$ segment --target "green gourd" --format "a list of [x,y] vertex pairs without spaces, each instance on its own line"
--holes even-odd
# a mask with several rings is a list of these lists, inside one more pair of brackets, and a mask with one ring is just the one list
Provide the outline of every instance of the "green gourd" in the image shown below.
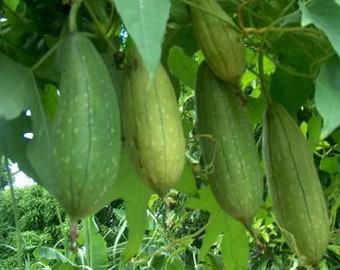
[[216,0],[192,0],[190,1],[197,6],[190,6],[191,17],[195,32],[198,44],[204,54],[206,62],[218,77],[227,82],[232,83],[237,83],[245,70],[246,62],[246,49],[242,39],[242,35],[237,31],[233,22],[229,16],[219,5]]
[[232,90],[233,86],[223,81],[216,76],[207,64],[204,61],[199,68],[197,76],[195,97],[196,103],[197,119],[198,130],[201,137],[201,142],[204,162],[207,166],[210,165],[211,169],[208,175],[208,180],[217,201],[223,210],[249,228],[252,222],[254,216],[262,202],[263,190],[264,185],[263,180],[263,174],[260,168],[258,155],[245,108],[240,100]]
[[272,208],[273,214],[290,248],[297,254],[301,261],[307,264],[317,266],[327,247],[330,235],[329,230],[329,220],[326,203],[314,162],[305,138],[292,117],[281,104],[276,103],[269,104],[264,114],[263,154],[269,190],[269,194],[272,200]]
[[60,94],[56,116],[52,130],[53,153],[55,173],[56,178],[50,191],[57,199],[70,217],[74,220],[80,219],[97,212],[111,201],[112,188],[115,182],[119,166],[121,143],[121,123],[116,91],[105,63],[91,41],[84,35],[78,32],[73,32],[63,38],[59,51],[60,63]]

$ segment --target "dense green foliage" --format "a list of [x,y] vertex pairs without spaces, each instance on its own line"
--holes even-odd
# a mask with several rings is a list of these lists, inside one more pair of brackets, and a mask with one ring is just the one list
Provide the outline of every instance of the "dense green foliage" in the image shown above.
[[[34,185],[26,188],[15,188],[15,195],[18,199],[18,212],[20,217],[20,221],[19,225],[22,239],[22,244],[26,253],[28,257],[34,248],[40,246],[50,246],[52,247],[62,239],[63,232],[68,229],[65,220],[65,215],[56,201],[48,192],[37,185]],[[0,221],[1,233],[0,237],[1,241],[0,250],[0,269],[6,269],[6,260],[12,261],[15,256],[15,251],[17,244],[17,238],[13,210],[13,199],[11,195],[10,188],[0,192]],[[14,268],[15,264],[11,267],[7,266],[7,269]],[[63,248],[64,242],[60,244]]]

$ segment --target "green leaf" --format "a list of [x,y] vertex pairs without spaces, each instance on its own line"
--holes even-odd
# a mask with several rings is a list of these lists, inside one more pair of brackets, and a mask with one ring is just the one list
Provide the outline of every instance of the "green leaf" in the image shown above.
[[206,269],[213,270],[218,270],[225,269],[223,265],[223,263],[222,256],[218,254],[208,254],[206,261],[208,261],[209,268]]
[[202,209],[211,213],[205,233],[199,255],[199,260],[203,260],[211,246],[219,235],[223,234],[221,246],[223,257],[223,261],[227,269],[237,270],[240,269],[247,269],[249,254],[249,249],[246,231],[243,225],[222,211],[218,205],[209,187],[199,190],[199,197],[189,197],[185,205],[189,208],[194,209]]
[[192,170],[190,166],[187,164],[186,164],[183,171],[182,175],[180,179],[174,188],[180,192],[193,196],[194,195],[197,193],[196,185],[196,181]]
[[22,136],[27,132],[31,132],[31,122],[28,116],[23,113],[18,117],[12,120],[6,121],[0,118],[0,155],[4,154],[13,162],[17,162],[21,171],[25,172],[28,176],[34,179],[39,179],[31,163],[28,159],[26,154],[27,152],[27,147],[30,140]]
[[339,18],[340,16],[340,7],[335,1],[331,0],[326,1],[322,0],[312,0],[306,5],[301,1],[299,1],[299,6],[302,12],[302,17],[301,22],[302,26],[313,24],[325,32],[328,38],[332,44],[338,55],[340,56],[340,34],[339,36],[340,22]]
[[200,49],[199,48],[197,44],[195,34],[192,25],[187,25],[189,26],[183,26],[178,28],[168,29],[163,46],[163,52],[167,55],[169,50],[175,45],[181,47],[184,51],[186,55],[191,56],[196,52]]
[[277,68],[272,76],[270,88],[270,92],[273,99],[275,101],[282,104],[293,116],[297,111],[307,100],[311,92],[313,84],[313,80],[294,75],[281,68]]
[[121,156],[120,171],[116,183],[112,191],[113,194],[108,197],[119,199],[123,199],[125,203],[125,210],[129,229],[128,240],[121,255],[121,264],[127,261],[138,252],[144,236],[145,229],[147,224],[146,211],[150,197],[153,192],[139,177],[136,173],[131,163],[131,162],[127,151],[123,144],[123,148]]
[[247,108],[247,114],[251,124],[253,126],[259,123],[262,123],[263,113],[265,109],[266,104],[265,99],[261,97],[257,98],[253,98],[249,97],[247,100],[246,104]]
[[170,50],[168,58],[168,64],[169,68],[174,75],[183,83],[190,87],[190,88],[194,89],[195,87],[196,76],[198,68],[198,63],[192,58],[186,55],[184,51],[181,47],[175,46],[173,46]]
[[96,224],[93,217],[89,217],[82,220],[83,226],[82,230],[85,237],[86,252],[87,258],[87,265],[96,270],[104,270],[108,269],[108,260],[106,243],[104,239],[99,232]]
[[225,265],[231,270],[234,269],[236,270],[241,269],[247,269],[249,253],[248,239],[243,225],[228,215],[224,214],[223,232],[224,234],[223,239],[221,244],[223,260]]
[[149,73],[152,78],[161,58],[161,46],[166,27],[166,23],[169,17],[170,11],[170,0],[152,0],[136,1],[114,0],[118,11],[130,35],[134,41]]
[[[53,181],[53,171],[51,167],[52,153],[52,149],[48,125],[40,99],[39,90],[35,82],[33,74],[31,70],[17,63],[0,53],[0,79],[1,83],[0,92],[0,117],[7,119],[11,119],[16,117],[28,108],[31,112],[32,130],[34,137],[27,142],[27,149],[26,154],[30,163],[26,163],[25,159],[18,157],[13,157],[19,162],[19,168],[31,176],[34,176],[34,180],[49,190],[53,190],[51,184]],[[8,149],[15,149],[13,148],[21,145],[13,145],[13,140],[6,140],[1,144]],[[23,140],[22,138],[23,134],[18,134],[18,127],[12,125],[13,131],[9,130],[7,131],[18,136],[17,141]],[[25,168],[33,167],[36,174],[30,170],[26,172]]]
[[308,124],[308,143],[311,153],[314,153],[320,141],[320,137],[322,125],[322,120],[320,116],[313,116],[309,119]]
[[17,117],[20,113],[28,108],[31,102],[30,92],[34,90],[36,86],[31,73],[29,69],[13,61],[1,53],[0,54],[0,79],[1,83],[0,92],[0,116],[8,120]]
[[338,156],[335,156],[331,157],[327,157],[322,160],[320,164],[320,169],[324,171],[329,173],[330,174],[334,174],[338,172],[339,168],[339,161],[340,161]]
[[336,128],[340,126],[340,121],[339,112],[338,108],[340,107],[340,60],[337,56],[328,61],[321,69],[316,82],[315,93],[315,101],[316,107],[323,119],[323,125],[321,135],[321,139],[325,138],[333,132]]
[[36,258],[44,258],[50,260],[55,260],[60,263],[65,263],[72,264],[72,262],[67,259],[63,254],[52,248],[43,246],[35,249],[33,253]]
[[15,11],[20,2],[20,0],[4,0],[4,2],[8,7],[14,11]]

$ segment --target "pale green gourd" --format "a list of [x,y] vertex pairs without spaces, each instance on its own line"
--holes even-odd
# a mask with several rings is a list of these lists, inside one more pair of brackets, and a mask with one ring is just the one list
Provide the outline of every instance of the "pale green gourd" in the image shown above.
[[165,70],[160,63],[151,81],[149,75],[140,57],[136,54],[133,57],[132,65],[126,71],[123,80],[122,103],[124,134],[133,164],[140,176],[142,180],[161,196],[164,196],[170,189],[174,187],[181,175],[185,164],[185,141],[177,101],[172,84]]

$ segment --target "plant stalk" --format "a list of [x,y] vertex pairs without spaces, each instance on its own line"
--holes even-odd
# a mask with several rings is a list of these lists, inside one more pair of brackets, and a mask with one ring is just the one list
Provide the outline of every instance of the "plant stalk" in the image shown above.
[[10,190],[11,195],[13,204],[13,209],[15,225],[17,237],[17,259],[18,269],[23,270],[23,258],[22,260],[23,254],[22,241],[22,237],[19,224],[19,215],[17,199],[16,198],[13,184],[13,180],[12,175],[10,169],[8,158],[5,155],[5,162],[6,170],[9,182]]

